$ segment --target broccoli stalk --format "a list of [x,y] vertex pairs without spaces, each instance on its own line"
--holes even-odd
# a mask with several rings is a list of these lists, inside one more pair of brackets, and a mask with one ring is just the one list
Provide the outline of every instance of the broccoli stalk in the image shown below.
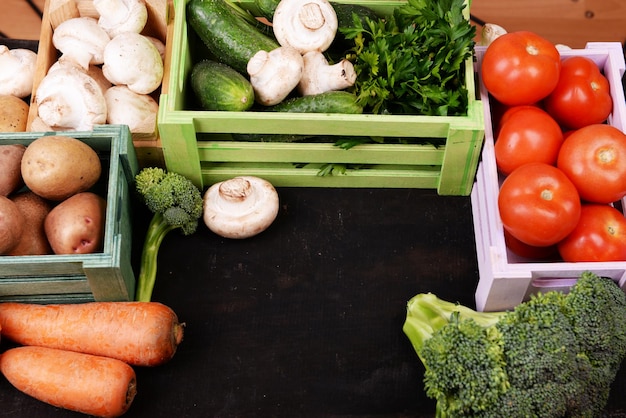
[[158,251],[163,240],[169,232],[178,229],[185,235],[189,235],[195,232],[203,209],[203,200],[199,189],[188,179],[182,175],[172,172],[167,172],[160,168],[149,167],[140,171],[135,178],[135,187],[144,202],[153,215],[148,227],[142,251],[136,294],[135,299],[139,301],[150,301],[156,280]]
[[606,405],[611,385],[626,354],[626,295],[611,279],[602,278],[585,271],[568,293],[552,291],[535,295],[512,310],[504,312],[478,312],[468,307],[442,300],[433,294],[418,294],[407,304],[407,316],[403,329],[425,367],[424,386],[427,395],[436,401],[436,414],[437,418],[458,417],[571,417],[598,416]]

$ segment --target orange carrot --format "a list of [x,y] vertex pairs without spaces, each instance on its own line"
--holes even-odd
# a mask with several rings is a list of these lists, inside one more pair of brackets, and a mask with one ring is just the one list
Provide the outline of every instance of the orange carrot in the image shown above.
[[44,347],[25,346],[8,349],[0,357],[0,370],[9,382],[19,390],[39,400],[58,407],[100,417],[116,417],[125,413],[129,408],[136,394],[136,374],[130,365],[116,359]]
[[155,366],[169,361],[174,355],[183,337],[183,326],[172,309],[158,302],[95,302],[76,304],[43,305],[22,303],[5,302],[0,304],[0,334],[4,337],[22,345],[41,346],[81,352],[115,358],[135,366]]

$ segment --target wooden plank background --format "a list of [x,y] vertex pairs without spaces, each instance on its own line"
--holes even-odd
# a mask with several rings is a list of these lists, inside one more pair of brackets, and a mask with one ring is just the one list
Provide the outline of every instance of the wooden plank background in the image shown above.
[[471,14],[485,22],[497,23],[509,31],[528,30],[536,32],[553,42],[568,45],[574,48],[583,48],[587,42],[594,41],[602,42],[607,41],[624,43],[626,39],[626,1],[619,0],[472,0]]
[[[37,12],[32,8],[26,0],[2,0],[2,11],[0,14],[0,32],[6,37],[14,39],[35,40],[39,39],[39,35],[41,19]],[[43,11],[45,0],[32,0],[32,2],[39,10]]]
[[[626,41],[626,1],[618,0],[472,0],[471,13],[480,20],[499,24],[510,31],[519,30],[530,30],[535,31],[556,43],[563,43],[572,47],[581,48],[589,41],[609,41],[622,42]],[[3,6],[0,15],[0,31],[4,36],[15,39],[38,40],[41,20],[37,13],[31,8],[26,0],[2,0]],[[43,10],[45,0],[32,0],[33,4]]]

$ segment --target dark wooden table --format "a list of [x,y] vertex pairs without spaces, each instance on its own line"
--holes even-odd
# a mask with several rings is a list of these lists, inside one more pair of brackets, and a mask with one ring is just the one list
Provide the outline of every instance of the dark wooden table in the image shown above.
[[[127,417],[406,417],[433,417],[434,403],[424,395],[422,383],[423,368],[402,330],[407,299],[420,292],[434,292],[443,298],[474,306],[474,294],[478,276],[469,197],[441,197],[431,191],[382,189],[287,189],[279,189],[281,208],[276,222],[263,235],[240,241],[220,239],[202,225],[192,237],[171,233],[162,244],[154,299],[172,307],[187,325],[185,338],[172,362],[156,368],[137,368],[138,393]],[[68,417],[81,416],[38,402],[16,391],[5,379],[0,379],[0,417]],[[626,369],[615,382],[606,417],[626,417]],[[146,217],[137,215],[138,232]]]

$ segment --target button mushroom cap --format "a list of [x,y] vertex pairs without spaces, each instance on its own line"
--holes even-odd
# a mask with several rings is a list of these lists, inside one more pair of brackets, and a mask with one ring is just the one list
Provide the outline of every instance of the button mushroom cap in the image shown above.
[[65,59],[71,59],[85,69],[91,64],[98,65],[104,63],[104,49],[111,39],[104,29],[98,25],[96,19],[89,17],[79,17],[66,20],[57,26],[53,33],[52,40],[53,44],[62,54]]
[[127,85],[129,89],[140,94],[150,94],[160,86],[163,78],[164,66],[160,53],[152,41],[143,35],[131,32],[125,32],[113,38],[107,45],[104,51],[104,63],[102,68],[104,76],[112,83],[116,85]]
[[205,192],[204,197],[203,219],[208,228],[215,233],[225,238],[242,239],[251,237],[260,233],[267,229],[277,217],[279,206],[278,194],[272,184],[266,180],[252,176],[239,176],[213,185]]
[[93,4],[99,15],[98,23],[108,34],[112,38],[123,32],[131,32],[140,33],[144,28],[147,22],[148,14],[146,5],[143,0],[94,0]]
[[59,68],[49,72],[41,81],[35,93],[34,101],[37,105],[38,115],[42,122],[54,130],[62,129],[73,130],[92,130],[95,125],[106,123],[107,110],[103,93],[99,84],[91,77],[84,72],[75,67],[69,66],[60,66]]
[[127,125],[132,133],[151,133],[155,131],[158,108],[158,104],[152,96],[133,92],[126,85],[110,87],[104,94],[107,107],[107,123],[119,125]]
[[10,95],[22,98],[29,96],[32,92],[37,55],[36,53],[30,50],[20,48],[10,49],[5,45],[0,45],[0,95]]
[[289,45],[295,48],[302,54],[311,51],[324,51],[330,46],[334,39],[338,28],[338,22],[335,10],[329,0],[281,0],[276,7],[272,20],[273,32],[280,45],[285,46]]

